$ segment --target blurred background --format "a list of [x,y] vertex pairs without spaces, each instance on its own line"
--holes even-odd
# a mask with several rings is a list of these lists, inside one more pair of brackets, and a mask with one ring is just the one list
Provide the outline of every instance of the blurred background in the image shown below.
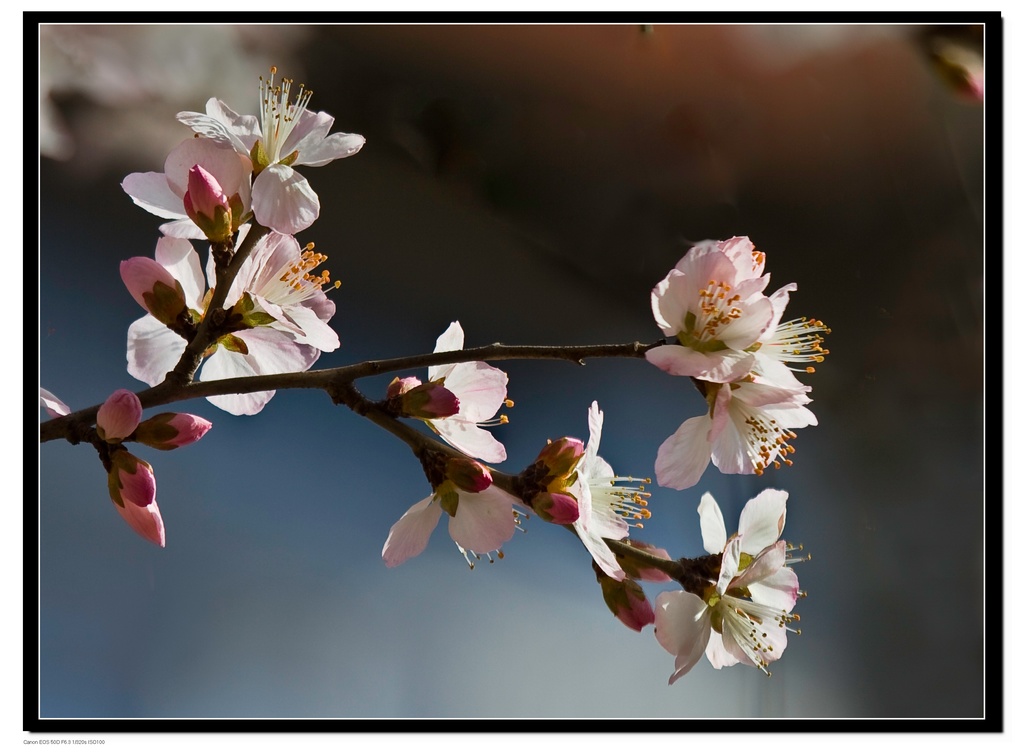
[[[312,108],[335,115],[335,130],[364,134],[368,143],[357,156],[303,172],[320,196],[323,214],[299,239],[329,255],[342,348],[320,358],[317,368],[430,351],[437,336],[457,318],[470,346],[494,343],[576,344],[656,340],[649,291],[697,240],[747,235],[767,256],[773,289],[797,281],[787,316],[819,317],[832,328],[827,361],[809,379],[819,426],[797,431],[795,466],[756,477],[725,476],[710,466],[698,486],[681,492],[653,486],[652,517],[641,537],[681,557],[703,554],[696,505],[711,490],[733,529],[744,503],[767,486],[790,492],[786,536],[814,554],[800,569],[802,628],[769,678],[744,665],[716,672],[706,661],[670,688],[673,660],[647,628],[639,635],[618,623],[605,606],[585,551],[566,531],[533,520],[504,547],[504,561],[470,570],[441,526],[423,555],[391,570],[379,552],[393,522],[430,489],[405,445],[317,393],[279,393],[258,417],[231,417],[202,400],[176,406],[215,423],[202,443],[170,453],[140,452],[155,468],[168,545],[162,551],[133,534],[112,508],[96,451],[55,441],[41,446],[39,712],[42,717],[976,717],[985,713],[983,690],[983,109],[974,79],[980,72],[981,28],[890,26],[88,26],[41,27],[40,382],[75,409],[99,403],[117,387],[144,388],[124,371],[126,327],[143,314],[119,281],[118,261],[154,252],[160,220],[135,206],[118,185],[128,172],[162,170],[164,155],[191,132],[173,118],[217,95],[239,112],[256,112],[257,77],[271,66],[314,89]],[[582,368],[561,362],[508,362],[511,424],[495,431],[510,453],[502,469],[515,474],[552,436],[587,436],[586,407],[596,399],[606,413],[601,453],[620,474],[652,475],[657,448],[684,420],[707,410],[695,389],[640,360],[594,360]],[[359,383],[372,396],[382,396],[388,377]]]

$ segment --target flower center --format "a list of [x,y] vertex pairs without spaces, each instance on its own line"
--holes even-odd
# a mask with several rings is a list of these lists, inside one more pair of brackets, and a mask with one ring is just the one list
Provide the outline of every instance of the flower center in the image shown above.
[[712,352],[728,348],[723,342],[717,339],[718,330],[742,316],[742,310],[735,305],[741,300],[738,294],[729,295],[732,289],[729,284],[711,279],[699,292],[698,313],[688,311],[684,319],[684,327],[677,336],[680,344],[700,352]]
[[[642,529],[644,525],[642,521],[651,518],[651,513],[647,506],[650,493],[645,491],[645,484],[651,484],[651,478],[640,479],[631,477],[616,476],[592,478],[589,482],[592,503],[595,507],[601,506],[626,520],[627,525]],[[626,482],[630,485],[615,486],[617,482]],[[636,482],[644,483],[632,486]]]
[[317,276],[310,272],[328,259],[326,255],[314,251],[314,243],[309,243],[302,251],[299,259],[286,264],[278,269],[270,283],[264,286],[258,293],[268,300],[280,306],[295,305],[313,296],[325,286],[336,288],[341,286],[340,280],[331,284],[329,271],[325,269]]
[[[727,631],[748,658],[767,675],[771,675],[766,666],[774,659],[765,656],[775,650],[767,633],[764,629],[764,624],[773,624],[799,635],[801,630],[788,628],[790,623],[800,620],[799,615],[793,614],[748,600],[740,599],[725,593],[718,604],[716,612],[721,618],[721,633]],[[713,619],[712,626],[717,623]]]
[[753,464],[755,474],[761,475],[770,463],[778,470],[784,464],[792,467],[793,461],[785,456],[795,453],[795,448],[788,442],[797,437],[796,433],[784,427],[776,420],[764,411],[751,410],[740,400],[730,401],[729,412],[737,411],[741,414],[746,451]]
[[278,70],[271,66],[269,79],[260,78],[261,128],[263,136],[263,147],[270,164],[281,162],[283,157],[280,153],[294,127],[299,121],[312,95],[312,91],[300,84],[299,89],[294,102],[290,103],[292,79],[282,78],[280,84],[275,84],[274,77]]

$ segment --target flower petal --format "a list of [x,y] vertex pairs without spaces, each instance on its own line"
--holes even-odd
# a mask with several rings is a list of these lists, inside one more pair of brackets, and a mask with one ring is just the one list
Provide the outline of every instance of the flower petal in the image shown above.
[[430,537],[440,518],[442,511],[440,504],[433,504],[433,494],[411,507],[391,528],[387,539],[382,550],[382,557],[387,567],[394,567],[419,554],[425,549]]
[[717,554],[723,552],[727,539],[727,534],[722,513],[717,503],[711,493],[704,493],[698,507],[703,543],[706,551],[710,554]]
[[269,166],[262,171],[256,179],[252,188],[252,209],[258,222],[283,234],[295,234],[307,228],[319,217],[320,205],[318,197],[305,178],[291,168],[278,163]]
[[744,552],[755,555],[765,548],[775,544],[781,535],[785,524],[788,492],[774,489],[765,489],[745,505],[740,515],[738,532],[742,536]]
[[458,398],[460,406],[459,417],[475,424],[491,419],[504,404],[507,394],[508,375],[500,369],[490,366],[483,362],[465,362],[454,365],[445,378],[444,386]]
[[475,423],[467,421],[457,415],[448,418],[430,420],[428,424],[447,442],[453,447],[472,457],[490,463],[500,463],[507,459],[507,454],[503,444],[496,440],[490,432],[477,426]]
[[656,599],[655,620],[655,635],[659,643],[670,653],[676,656],[674,673],[670,676],[669,684],[673,683],[692,669],[704,652],[712,632],[706,604],[696,595],[684,591],[662,592]]
[[677,344],[667,344],[650,349],[645,354],[646,360],[663,370],[675,376],[689,376],[712,382],[723,383],[739,379],[747,375],[754,362],[754,354],[731,350],[721,350],[708,353],[703,353]]
[[180,283],[185,295],[186,302],[191,308],[201,311],[203,307],[203,299],[206,289],[206,285],[199,257],[191,243],[182,238],[161,238],[156,245],[155,260],[162,266]]
[[72,413],[70,407],[45,388],[40,388],[40,403],[48,415],[54,418]]
[[684,422],[674,434],[665,440],[659,448],[655,464],[655,471],[659,485],[676,489],[685,489],[696,484],[709,463],[711,450],[708,434],[711,427],[711,419],[706,415],[701,417],[694,417]]
[[492,485],[480,493],[459,492],[459,504],[455,515],[449,519],[449,532],[453,540],[463,548],[483,554],[498,549],[511,538],[515,530],[515,521],[513,513],[513,504],[518,500],[496,486]]
[[184,351],[186,343],[183,338],[167,328],[151,315],[147,315],[132,323],[128,330],[127,349],[127,370],[130,375],[152,386],[162,382],[166,374],[174,368]]
[[794,607],[798,599],[799,587],[798,577],[794,569],[787,567],[782,567],[769,576],[762,578],[758,582],[748,584],[747,588],[753,601],[766,606],[788,612]]
[[182,197],[174,193],[168,184],[166,176],[161,172],[131,173],[122,182],[121,187],[132,199],[134,203],[156,216],[168,219],[188,219],[184,211]]

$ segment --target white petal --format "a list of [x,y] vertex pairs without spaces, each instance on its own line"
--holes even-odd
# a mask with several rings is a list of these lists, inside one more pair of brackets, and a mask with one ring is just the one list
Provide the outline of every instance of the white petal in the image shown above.
[[670,685],[688,672],[698,662],[708,643],[711,633],[711,625],[705,602],[695,595],[684,591],[662,592],[656,599],[655,620],[655,635],[659,643],[670,653],[676,656],[675,669],[669,680]]
[[738,532],[743,539],[744,553],[757,554],[763,549],[774,544],[782,534],[786,517],[786,504],[788,497],[788,492],[772,489],[765,489],[746,504],[740,515]]
[[358,134],[335,133],[318,143],[299,150],[299,156],[296,164],[314,167],[325,165],[334,160],[344,158],[355,154],[365,145],[365,138]]
[[466,362],[456,364],[446,376],[444,386],[459,399],[460,405],[458,417],[474,423],[479,423],[491,419],[504,404],[507,394],[507,374],[501,370],[490,366],[483,362]]
[[201,312],[206,286],[199,257],[191,243],[184,239],[176,238],[163,238],[158,241],[154,257],[181,285],[184,292],[187,305]]
[[433,495],[413,505],[392,527],[382,550],[382,557],[387,567],[394,567],[419,554],[425,549],[430,537],[440,518],[442,511],[440,504],[432,504]]
[[698,507],[703,543],[706,551],[710,554],[717,554],[723,552],[727,539],[727,534],[722,513],[711,493],[704,493]]
[[753,601],[780,610],[791,611],[798,599],[799,584],[797,575],[793,569],[788,567],[782,567],[773,574],[762,579],[755,583],[748,584],[747,588]]
[[296,338],[297,342],[307,344],[323,352],[330,352],[336,350],[340,345],[340,341],[336,332],[325,322],[321,321],[316,312],[305,306],[286,306],[283,311],[293,323],[301,329],[302,335]]
[[186,343],[184,339],[167,328],[154,317],[149,314],[132,323],[128,330],[127,351],[127,371],[134,377],[152,386],[162,382],[166,374],[174,368],[184,351]]
[[[705,653],[712,666],[717,669],[734,665],[740,660],[726,649],[723,642],[722,635],[716,632],[711,632]],[[748,660],[744,657],[744,662],[750,664]]]
[[[464,334],[459,321],[454,321],[449,326],[438,338],[433,352],[437,353],[449,351],[462,350],[464,341]],[[453,369],[455,364],[433,366],[428,368],[428,380],[433,381],[445,377]]]
[[72,413],[70,407],[45,388],[40,388],[40,403],[48,415],[54,418]]
[[747,375],[754,363],[754,354],[731,350],[723,350],[707,353],[702,353],[681,345],[667,344],[650,349],[644,354],[647,361],[674,376],[688,376],[712,382],[723,383],[739,379]]
[[277,164],[273,164],[263,170],[255,180],[252,190],[252,209],[257,220],[262,224],[284,234],[294,234],[306,229],[318,218],[320,210],[319,199],[305,178],[288,166]]
[[243,164],[234,150],[220,146],[207,139],[189,138],[170,151],[165,161],[164,170],[168,184],[172,192],[183,198],[188,188],[188,180],[189,172],[193,166],[199,165],[212,175],[228,196],[237,193],[243,180],[249,181],[248,172],[243,169]]
[[701,417],[694,417],[684,422],[674,434],[665,440],[659,448],[655,464],[655,468],[658,484],[675,489],[685,489],[697,483],[709,463],[711,450],[711,446],[708,440],[708,433],[711,427],[711,419],[706,415]]
[[168,184],[165,174],[152,172],[134,173],[127,176],[121,184],[122,188],[132,199],[134,203],[153,214],[166,219],[187,219],[183,204],[182,197],[174,193]]
[[597,533],[585,530],[576,523],[574,525],[581,541],[603,572],[613,579],[620,581],[624,578],[626,574],[603,538]]
[[689,302],[682,300],[686,289],[685,282],[685,276],[677,270],[671,270],[664,280],[658,283],[652,291],[651,296],[652,311],[657,325],[668,338],[677,334],[682,328]]
[[[319,355],[319,351],[309,346],[295,343],[287,334],[267,327],[242,332],[235,335],[246,343],[249,354],[234,353],[222,347],[211,356],[202,369],[202,379],[206,381],[264,374],[273,374],[296,371],[304,371],[309,368]],[[260,412],[273,396],[274,390],[253,393],[216,396],[208,398],[211,403],[228,412],[237,415],[252,415]]]
[[449,532],[453,540],[465,549],[481,553],[497,550],[512,537],[515,530],[515,521],[513,513],[513,504],[517,500],[503,490],[493,485],[479,493],[460,492],[456,515],[449,520]]
[[[179,121],[188,126],[194,131],[222,146],[230,148],[242,154],[248,154],[252,144],[246,146],[239,137],[237,130],[216,117],[228,112],[233,113],[227,106],[218,101],[217,108],[213,111],[216,115],[187,111],[179,112],[176,117]],[[215,101],[211,99],[207,106],[208,111],[212,110],[210,104]],[[255,118],[248,116],[254,123]]]
[[488,431],[478,427],[475,423],[466,421],[457,416],[431,420],[428,424],[441,435],[444,440],[457,449],[470,456],[484,461],[488,463],[499,463],[506,460],[507,455],[504,446],[491,435]]
[[159,225],[159,230],[164,236],[183,239],[206,240],[206,236],[188,217]]

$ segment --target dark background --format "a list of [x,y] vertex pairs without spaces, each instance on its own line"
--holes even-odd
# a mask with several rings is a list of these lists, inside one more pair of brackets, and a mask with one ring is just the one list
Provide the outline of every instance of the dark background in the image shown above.
[[[506,545],[504,561],[470,571],[441,526],[423,555],[392,571],[379,558],[393,520],[430,491],[416,462],[400,442],[315,393],[280,393],[258,417],[232,417],[202,401],[177,406],[214,421],[204,441],[173,453],[139,452],[155,467],[168,544],[162,551],[134,535],[113,511],[94,450],[53,441],[41,447],[40,714],[45,717],[463,717],[689,717],[694,716],[972,717],[984,714],[982,398],[984,108],[959,99],[930,69],[917,26],[397,26],[52,28],[44,31],[41,74],[65,138],[41,160],[41,383],[76,409],[100,402],[117,387],[144,388],[124,371],[125,329],[142,313],[118,279],[118,261],[154,252],[160,220],[135,207],[118,185],[128,172],[162,169],[163,155],[191,132],[172,117],[216,95],[241,112],[255,112],[257,77],[271,65],[314,88],[313,108],[336,116],[335,130],[363,133],[368,143],[358,155],[322,168],[301,168],[324,204],[320,220],[299,237],[329,255],[342,349],[322,356],[317,368],[428,351],[451,320],[461,320],[470,346],[493,342],[571,344],[656,340],[648,293],[694,241],[747,234],[767,255],[771,289],[797,281],[787,316],[816,316],[831,326],[830,356],[809,381],[820,426],[798,431],[794,467],[756,477],[722,476],[713,467],[688,491],[655,488],[645,537],[680,557],[702,554],[696,506],[703,491],[713,491],[732,527],[745,501],[769,485],[790,492],[786,539],[806,544],[814,560],[800,566],[802,630],[768,678],[745,666],[715,672],[706,661],[670,688],[673,661],[647,629],[637,636],[607,613],[585,552],[567,533],[533,520]],[[692,386],[639,360],[591,361],[583,368],[556,362],[508,362],[512,423],[496,432],[510,452],[503,471],[521,470],[549,437],[586,434],[586,407],[596,398],[606,413],[602,454],[620,474],[651,475],[657,447],[682,421],[707,409]],[[385,379],[361,385],[380,396]]]

